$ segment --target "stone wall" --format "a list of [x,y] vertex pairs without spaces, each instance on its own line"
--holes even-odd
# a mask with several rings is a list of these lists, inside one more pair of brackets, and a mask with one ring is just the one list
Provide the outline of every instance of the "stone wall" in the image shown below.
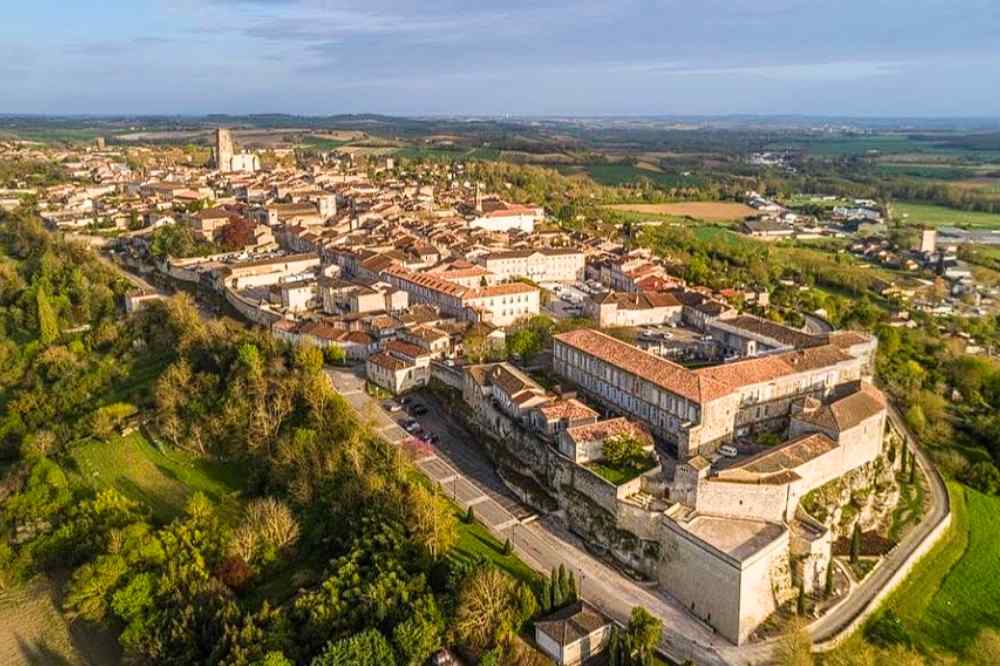
[[703,513],[736,518],[762,520],[781,524],[790,513],[789,508],[790,489],[788,485],[736,483],[709,479],[698,485],[696,510]]
[[225,287],[225,297],[228,303],[232,306],[243,316],[251,322],[270,328],[271,325],[283,317],[278,313],[262,309],[257,303],[243,297],[231,288]]

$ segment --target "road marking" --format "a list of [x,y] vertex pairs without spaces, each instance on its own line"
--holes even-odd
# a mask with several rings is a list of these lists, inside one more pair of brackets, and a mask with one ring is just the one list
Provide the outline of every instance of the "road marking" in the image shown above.
[[430,454],[422,458],[415,461],[418,465],[429,462],[433,460],[438,459],[438,456],[434,454]]
[[489,496],[484,494],[466,503],[466,506],[474,506],[489,500]]

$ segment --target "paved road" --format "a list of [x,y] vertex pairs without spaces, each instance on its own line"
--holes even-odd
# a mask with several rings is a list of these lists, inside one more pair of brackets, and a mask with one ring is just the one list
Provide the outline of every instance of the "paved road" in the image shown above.
[[805,332],[815,335],[823,335],[831,332],[834,330],[832,325],[828,322],[814,315],[803,313],[803,315],[805,322]]
[[[554,517],[535,519],[534,513],[518,501],[498,477],[484,450],[475,445],[475,437],[430,396],[421,396],[418,401],[430,409],[426,415],[417,418],[424,430],[438,435],[441,441],[416,456],[416,464],[462,507],[474,506],[477,518],[501,538],[509,538],[521,558],[538,571],[546,573],[561,563],[572,569],[580,582],[581,595],[612,618],[625,624],[633,606],[642,605],[664,621],[661,649],[677,661],[692,659],[699,665],[716,666],[734,662],[720,653],[738,650],[688,613],[675,601],[654,587],[646,588],[632,581],[588,552],[579,538],[572,534]],[[391,442],[400,443],[408,440],[398,423],[410,418],[405,412],[389,413],[364,392],[364,381],[355,369],[330,367],[328,374],[337,390]]]
[[902,567],[917,548],[937,525],[947,517],[950,511],[950,502],[945,484],[922,449],[916,445],[916,441],[896,409],[890,403],[889,416],[895,427],[904,435],[911,451],[915,452],[918,462],[929,481],[932,502],[930,510],[916,527],[912,529],[888,556],[883,560],[872,574],[864,580],[841,607],[814,623],[810,629],[814,641],[821,642],[833,638],[859,614],[864,611],[893,575]]

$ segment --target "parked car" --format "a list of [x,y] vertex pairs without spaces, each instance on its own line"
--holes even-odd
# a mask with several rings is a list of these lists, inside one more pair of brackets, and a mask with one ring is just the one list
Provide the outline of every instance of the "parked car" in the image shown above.
[[385,402],[384,406],[386,410],[393,413],[398,412],[402,410],[402,405],[392,401],[390,401],[386,403]]
[[720,454],[724,456],[729,458],[733,458],[737,457],[739,453],[738,449],[734,446],[727,444],[725,444],[721,446],[720,445],[719,450]]
[[425,405],[416,404],[410,408],[410,413],[415,416],[420,416],[424,415],[428,413],[428,409]]
[[416,421],[412,419],[403,422],[402,426],[407,432],[414,433],[420,430],[420,424]]
[[408,405],[414,401],[414,398],[410,396],[406,396],[406,397],[401,398],[399,402],[403,405]]
[[431,444],[437,444],[440,440],[439,436],[435,434],[430,434],[426,437],[426,441]]

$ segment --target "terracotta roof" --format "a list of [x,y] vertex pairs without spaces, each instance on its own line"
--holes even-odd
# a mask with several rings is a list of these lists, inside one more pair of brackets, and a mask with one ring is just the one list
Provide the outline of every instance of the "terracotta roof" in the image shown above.
[[414,359],[425,355],[426,351],[415,345],[398,340],[390,340],[385,345],[385,351],[390,353],[403,355]]
[[880,413],[886,409],[886,403],[883,394],[871,384],[863,382],[858,390],[827,405],[823,405],[811,410],[803,412],[796,417],[800,420],[817,425],[832,431],[843,432]]
[[829,334],[829,342],[841,349],[846,349],[852,346],[869,343],[872,339],[865,334],[849,330],[839,331]]
[[649,447],[653,446],[653,439],[649,432],[643,424],[621,417],[568,428],[565,432],[576,442],[593,441],[603,441],[611,437],[623,435],[634,437],[640,441],[643,445]]
[[719,472],[718,478],[724,480],[747,480],[748,475],[775,481],[773,475],[780,475],[777,479],[783,481],[788,477],[784,473],[793,472],[798,467],[837,448],[837,444],[826,435],[821,433],[810,433],[789,441],[751,457],[734,466]]
[[562,419],[575,420],[586,418],[597,417],[598,413],[574,397],[567,399],[556,399],[538,409],[545,419],[549,421]]
[[377,366],[393,371],[401,370],[409,367],[409,364],[399,359],[384,352],[378,352],[369,356],[367,361]]
[[647,352],[593,329],[579,329],[555,336],[556,340],[645,379],[668,391],[699,404],[720,398],[730,393],[733,387],[719,379],[692,371],[670,361]]
[[538,292],[537,288],[528,284],[519,282],[511,282],[513,283],[499,284],[474,290],[465,295],[467,299],[482,298],[511,295],[525,293]]
[[785,376],[833,366],[854,359],[830,344],[749,359],[695,370],[695,373],[735,389],[769,381]]

